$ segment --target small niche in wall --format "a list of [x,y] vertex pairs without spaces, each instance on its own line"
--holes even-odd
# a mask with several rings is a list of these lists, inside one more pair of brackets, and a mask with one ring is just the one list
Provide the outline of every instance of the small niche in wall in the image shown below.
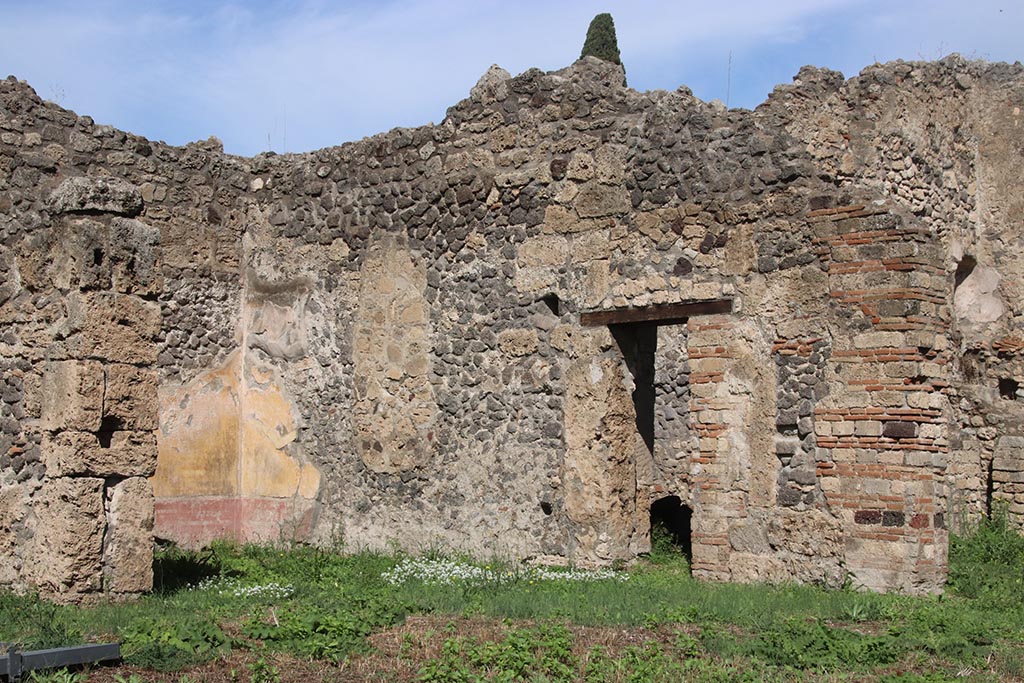
[[104,416],[101,421],[100,429],[96,433],[97,438],[101,448],[110,448],[114,431],[121,431],[124,425],[121,419],[115,416]]
[[1020,386],[1019,382],[1012,378],[1000,378],[998,381],[998,390],[1001,398],[1009,400],[1017,400]]

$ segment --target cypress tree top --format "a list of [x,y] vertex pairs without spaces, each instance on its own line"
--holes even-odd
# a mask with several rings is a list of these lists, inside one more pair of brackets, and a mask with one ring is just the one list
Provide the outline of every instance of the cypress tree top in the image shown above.
[[610,13],[602,13],[595,16],[589,26],[580,58],[591,55],[616,64],[621,64],[620,53],[618,48],[614,24]]

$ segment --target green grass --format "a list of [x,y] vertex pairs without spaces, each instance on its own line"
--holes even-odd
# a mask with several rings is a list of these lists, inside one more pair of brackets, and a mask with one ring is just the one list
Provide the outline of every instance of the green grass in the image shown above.
[[[381,576],[406,558],[372,553],[349,554],[307,547],[284,549],[220,544],[198,554],[169,549],[159,552],[156,566],[157,590],[136,602],[103,604],[86,608],[56,606],[32,597],[0,592],[0,639],[27,649],[118,639],[127,662],[150,670],[173,671],[238,650],[259,650],[261,659],[251,664],[250,678],[273,681],[275,669],[261,654],[279,652],[319,661],[338,662],[368,651],[367,636],[416,613],[490,618],[510,624],[504,637],[485,641],[450,633],[439,652],[421,662],[419,681],[618,681],[709,680],[844,680],[929,682],[949,680],[1008,680],[1024,678],[1024,539],[998,514],[951,542],[949,591],[942,597],[889,596],[794,585],[776,587],[701,583],[691,578],[685,558],[666,547],[622,578],[576,581],[547,579],[520,567],[497,562],[471,566],[467,559],[450,566],[472,578],[445,582],[409,577],[395,586]],[[615,651],[580,641],[565,626],[630,628],[662,635]]]

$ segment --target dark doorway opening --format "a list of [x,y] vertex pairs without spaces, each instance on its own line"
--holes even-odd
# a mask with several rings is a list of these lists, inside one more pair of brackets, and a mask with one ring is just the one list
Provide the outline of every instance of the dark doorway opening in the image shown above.
[[634,388],[632,395],[636,416],[637,429],[649,452],[654,453],[655,421],[655,355],[657,348],[657,325],[648,323],[642,324],[622,324],[610,325],[609,328],[623,355],[634,381]]
[[688,561],[692,561],[692,544],[691,535],[692,509],[683,504],[679,497],[674,495],[661,498],[652,503],[650,512],[652,555],[681,554],[685,556]]

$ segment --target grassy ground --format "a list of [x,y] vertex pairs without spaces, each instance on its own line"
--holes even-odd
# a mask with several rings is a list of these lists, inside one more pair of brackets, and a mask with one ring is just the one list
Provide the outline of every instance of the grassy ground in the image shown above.
[[952,542],[949,591],[943,597],[913,598],[792,586],[775,587],[704,584],[691,579],[684,557],[663,546],[647,561],[625,573],[541,572],[495,562],[490,564],[439,557],[408,558],[365,553],[351,554],[301,547],[286,550],[222,545],[198,554],[164,551],[156,564],[157,591],[138,602],[80,608],[60,607],[29,597],[0,593],[0,639],[28,649],[93,641],[121,640],[124,661],[120,666],[35,674],[38,681],[112,683],[225,681],[255,683],[286,681],[380,681],[461,682],[482,681],[621,682],[672,681],[863,681],[929,683],[944,681],[1024,681],[1024,541],[999,518]]

